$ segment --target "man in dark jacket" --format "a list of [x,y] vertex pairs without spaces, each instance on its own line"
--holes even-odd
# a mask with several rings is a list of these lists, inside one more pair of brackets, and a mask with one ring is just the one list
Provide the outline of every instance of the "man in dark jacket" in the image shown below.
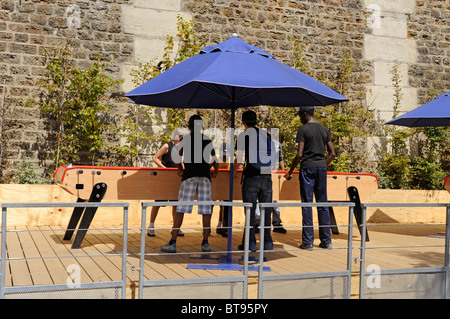
[[[272,191],[271,168],[276,164],[276,152],[273,143],[267,135],[267,131],[262,130],[256,127],[257,121],[256,113],[252,111],[245,111],[242,116],[242,120],[245,130],[237,138],[237,149],[236,158],[234,164],[234,175],[236,178],[236,170],[240,164],[245,163],[243,173],[242,196],[243,201],[252,203],[253,205],[250,211],[250,216],[247,216],[250,220],[249,249],[256,252],[255,221],[255,213],[257,201],[261,203],[272,203]],[[264,250],[273,250],[273,243],[271,235],[271,209],[265,209],[264,249]],[[244,244],[244,238],[242,243],[238,248],[243,250]]]

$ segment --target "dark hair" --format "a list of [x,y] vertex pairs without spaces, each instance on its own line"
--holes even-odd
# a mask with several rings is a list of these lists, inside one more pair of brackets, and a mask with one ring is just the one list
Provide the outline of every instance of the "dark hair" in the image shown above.
[[301,114],[305,113],[311,116],[312,118],[314,115],[314,107],[300,107],[299,110],[298,115],[302,115]]
[[196,115],[192,115],[189,119],[188,128],[192,130],[194,129],[194,125],[197,124],[194,122],[198,121],[202,121],[202,118],[198,115],[194,114]]
[[256,113],[254,111],[248,110],[250,111],[245,111],[242,115],[242,121],[249,126],[252,126],[257,124],[257,122],[258,122]]

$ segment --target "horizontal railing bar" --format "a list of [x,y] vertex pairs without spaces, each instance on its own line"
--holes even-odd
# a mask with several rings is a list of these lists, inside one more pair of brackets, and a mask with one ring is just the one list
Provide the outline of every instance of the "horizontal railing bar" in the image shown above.
[[309,203],[300,203],[302,202],[290,203],[278,202],[276,203],[259,203],[258,205],[263,208],[268,207],[272,208],[275,207],[355,207],[355,203],[351,202],[331,202]]
[[189,284],[193,284],[206,283],[204,284],[213,283],[240,282],[244,282],[243,276],[233,276],[229,277],[216,277],[200,278],[178,279],[151,280],[144,280],[144,286],[157,286],[162,285],[166,286],[175,285]]
[[[422,273],[441,273],[446,271],[446,267],[429,267],[427,268],[414,268],[394,269],[382,269],[378,270],[376,274],[384,275],[395,274],[401,274]],[[374,275],[374,272],[365,270],[363,275]]]
[[245,207],[252,207],[252,203],[239,202],[219,201],[171,201],[169,202],[142,202],[142,207],[163,206],[209,206],[207,205],[214,206],[222,206]]
[[300,279],[317,278],[338,277],[342,277],[350,275],[348,270],[345,271],[333,271],[329,272],[313,273],[300,273],[292,274],[270,275],[263,275],[263,279],[266,280],[291,280]]
[[10,293],[16,293],[37,292],[60,291],[70,290],[89,289],[116,288],[123,288],[123,281],[112,281],[110,282],[99,282],[85,283],[81,283],[71,284],[77,287],[71,287],[66,284],[39,285],[35,286],[23,286],[5,287],[5,294]]
[[366,207],[416,207],[450,207],[450,203],[362,203],[361,206]]
[[110,202],[79,202],[75,203],[1,203],[1,208],[36,208],[57,207],[129,207],[129,203],[127,202],[114,203]]

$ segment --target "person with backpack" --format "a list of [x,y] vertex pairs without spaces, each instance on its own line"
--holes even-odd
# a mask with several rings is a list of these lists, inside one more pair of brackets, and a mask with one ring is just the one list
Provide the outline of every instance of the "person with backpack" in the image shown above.
[[[237,167],[241,164],[244,164],[242,185],[242,198],[244,202],[252,203],[253,205],[250,211],[250,216],[245,216],[250,219],[249,247],[251,251],[256,251],[255,221],[255,213],[257,202],[264,203],[272,203],[272,191],[271,168],[276,161],[276,153],[273,142],[265,130],[260,129],[256,127],[258,121],[255,111],[247,111],[242,114],[242,120],[245,131],[238,135],[236,149],[236,157],[234,163],[233,172],[235,179]],[[273,243],[271,235],[271,209],[265,209],[264,248],[264,250],[273,250]],[[243,251],[245,234],[244,233],[242,244],[237,247]]]

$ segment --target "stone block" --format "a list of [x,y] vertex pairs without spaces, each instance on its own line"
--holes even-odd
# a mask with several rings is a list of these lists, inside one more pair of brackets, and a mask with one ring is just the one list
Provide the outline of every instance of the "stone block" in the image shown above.
[[[180,12],[170,11],[159,11],[151,9],[145,9],[128,6],[123,6],[123,28],[124,32],[134,34],[139,36],[152,37],[158,36],[159,37],[167,35],[176,35],[177,15]],[[185,18],[189,19],[191,18],[184,15]]]
[[177,11],[177,12],[181,10],[181,0],[163,0],[165,1],[157,0],[135,0],[134,2],[134,6],[138,8],[151,9],[158,10]]
[[416,0],[394,0],[396,1],[388,0],[364,0],[364,7],[367,8],[371,6],[377,6],[380,8],[382,16],[386,12],[394,12],[408,14],[413,14],[415,10],[416,6]]
[[[390,86],[368,86],[368,91],[366,99],[368,104],[369,105],[379,112],[379,119],[382,123],[392,119],[394,103],[394,87]],[[406,112],[418,107],[417,103],[417,88],[406,87],[402,89],[403,96],[400,104],[399,111],[402,113]]]
[[373,35],[383,36],[406,39],[408,34],[407,22],[407,18],[405,14],[391,13],[386,12],[380,16],[379,24],[374,26],[372,29],[373,31]]
[[[392,76],[391,72],[395,64],[396,63],[378,62],[374,62],[374,84],[377,86],[392,86]],[[399,69],[398,69],[401,80],[400,87],[408,87],[409,85],[408,76],[409,78],[408,71],[408,64],[399,64]]]
[[365,55],[366,60],[372,61],[401,62],[412,64],[416,63],[417,57],[416,43],[414,39],[404,39],[385,37],[370,35],[365,35],[364,39]]

